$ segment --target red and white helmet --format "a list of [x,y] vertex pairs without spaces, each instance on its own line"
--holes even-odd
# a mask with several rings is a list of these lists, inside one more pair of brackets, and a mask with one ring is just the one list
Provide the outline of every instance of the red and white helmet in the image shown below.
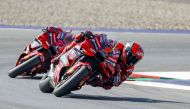
[[143,48],[136,42],[130,42],[132,41],[128,42],[127,42],[123,50],[123,53],[122,54],[125,61],[123,61],[127,64],[125,65],[131,66],[135,65],[137,62],[143,58],[144,54]]

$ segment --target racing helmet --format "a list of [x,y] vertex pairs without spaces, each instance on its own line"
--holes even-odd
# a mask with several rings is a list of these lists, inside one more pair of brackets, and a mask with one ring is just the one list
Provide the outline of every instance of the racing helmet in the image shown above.
[[143,48],[136,42],[128,41],[130,42],[127,42],[123,50],[123,53],[122,54],[125,61],[123,62],[125,62],[127,66],[133,66],[134,65],[143,58],[144,54]]

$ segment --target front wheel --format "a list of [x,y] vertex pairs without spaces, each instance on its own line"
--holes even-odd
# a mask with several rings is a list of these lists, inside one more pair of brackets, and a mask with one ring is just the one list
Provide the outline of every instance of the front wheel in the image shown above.
[[50,77],[48,77],[47,73],[46,76],[45,74],[41,80],[40,79],[39,87],[41,91],[45,93],[49,93],[53,92],[53,88],[50,83]]
[[83,79],[89,75],[89,69],[87,67],[83,66],[78,70],[76,71],[70,76],[65,80],[59,83],[54,89],[53,94],[58,97],[60,97],[69,93],[71,93],[69,92],[76,88]]
[[24,62],[20,64],[11,70],[10,70],[8,74],[10,76],[8,77],[14,78],[19,75],[20,75],[25,72],[29,69],[39,64],[40,63],[41,63],[40,57],[41,56],[37,55],[33,57],[28,60],[27,60]]

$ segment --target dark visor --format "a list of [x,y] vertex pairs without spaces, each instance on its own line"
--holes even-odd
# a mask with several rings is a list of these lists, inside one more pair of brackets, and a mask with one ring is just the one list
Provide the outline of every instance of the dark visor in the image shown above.
[[127,61],[127,63],[125,63],[129,66],[132,66],[136,64],[140,59],[139,59],[130,51],[126,51]]

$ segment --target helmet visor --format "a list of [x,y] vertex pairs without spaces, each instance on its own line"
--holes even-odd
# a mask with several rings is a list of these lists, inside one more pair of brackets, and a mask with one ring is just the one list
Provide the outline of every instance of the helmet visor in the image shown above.
[[127,60],[126,64],[129,66],[132,66],[136,64],[140,59],[135,56],[131,51],[127,51],[126,56],[127,54]]

